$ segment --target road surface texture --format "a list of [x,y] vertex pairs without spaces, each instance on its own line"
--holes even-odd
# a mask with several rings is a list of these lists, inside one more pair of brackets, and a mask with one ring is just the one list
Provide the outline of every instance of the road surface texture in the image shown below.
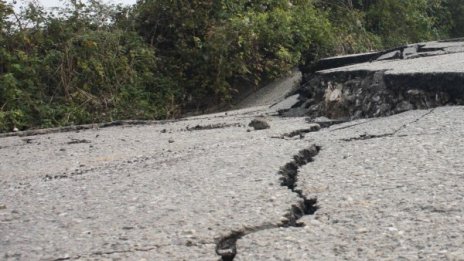
[[246,236],[238,240],[238,254],[236,260],[464,260],[464,146],[464,107],[444,107],[433,110],[408,112],[394,116],[367,121],[354,122],[305,136],[323,148],[313,161],[299,170],[297,187],[307,198],[317,198],[318,209],[315,214],[301,219],[307,225],[302,228],[282,228],[263,230]]
[[[320,106],[319,115],[307,110],[301,117],[281,117],[282,113],[303,112],[302,102],[307,102],[309,86],[303,83],[300,92],[279,103],[165,122],[123,122],[1,135],[0,144],[0,260],[419,260],[464,260],[464,107],[436,103],[427,108],[414,108],[418,103],[410,101],[412,107],[403,112],[397,111],[392,99],[383,100],[393,111],[384,110],[386,117],[362,118],[372,116],[361,106],[358,120],[344,110],[337,112],[344,116],[336,119],[316,118],[327,112],[327,106]],[[456,70],[459,75],[459,42],[449,42],[457,52],[432,54],[439,61],[449,55],[456,55]],[[427,89],[427,94],[448,95],[456,88],[442,88],[438,90]],[[432,56],[422,55],[411,59],[394,58],[410,62],[428,61]],[[259,130],[248,123],[265,121],[270,127]],[[276,97],[283,92],[280,86],[274,95],[268,89],[269,97]],[[318,72],[319,82],[322,76],[330,72]]]

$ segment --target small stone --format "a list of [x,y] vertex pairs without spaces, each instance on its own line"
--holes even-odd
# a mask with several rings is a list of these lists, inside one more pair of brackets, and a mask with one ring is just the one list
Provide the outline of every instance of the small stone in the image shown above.
[[[235,253],[234,249],[229,248],[227,249],[217,249],[216,251],[218,255],[229,257],[229,256],[231,257],[235,256],[236,253]],[[230,260],[232,260],[231,258]]]
[[340,89],[336,89],[332,91],[331,91],[329,95],[328,96],[328,101],[331,102],[340,102],[342,99],[343,95],[341,90]]
[[176,142],[172,139],[169,139],[168,141],[169,143],[173,143]]
[[400,102],[396,107],[396,110],[399,112],[407,111],[415,109],[414,108],[414,106],[408,101],[404,101]]
[[397,228],[393,227],[388,227],[387,230],[391,232],[396,232],[399,230]]
[[357,231],[357,233],[363,234],[368,232],[370,231],[366,228],[359,228]]
[[2,204],[0,204],[0,210],[3,210],[7,208],[6,205]]
[[261,119],[255,119],[251,121],[248,126],[251,127],[252,127],[256,130],[261,130],[270,128],[270,125],[265,120]]
[[408,90],[407,93],[408,95],[415,96],[423,95],[425,93],[421,90],[415,89],[410,89],[412,90]]
[[132,226],[125,226],[121,228],[124,230],[129,230],[136,229]]

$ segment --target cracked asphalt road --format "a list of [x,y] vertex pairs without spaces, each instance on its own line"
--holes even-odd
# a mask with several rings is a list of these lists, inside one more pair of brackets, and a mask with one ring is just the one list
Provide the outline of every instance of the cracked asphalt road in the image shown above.
[[[352,121],[336,120],[321,121],[325,129],[305,117],[279,118],[279,111],[294,108],[305,113],[308,104],[301,102],[298,94],[282,100],[295,86],[302,75],[295,73],[246,98],[238,107],[246,109],[186,118],[175,121],[145,122],[135,121],[83,126],[0,135],[0,260],[323,260],[464,260],[464,107],[459,106],[410,111],[388,117]],[[449,103],[436,103],[446,89],[461,104],[463,43],[435,42],[423,45],[431,50],[443,49],[438,57],[435,51],[422,58],[365,63],[324,71],[337,72],[389,70],[389,74],[412,73],[415,80],[403,86],[442,83],[425,95],[400,99],[425,99],[410,108],[427,108]],[[254,119],[265,120],[271,128],[256,131],[248,125]],[[451,81],[441,77],[439,72],[452,73]],[[383,107],[393,108],[391,99],[386,99]],[[361,85],[360,94],[372,87]],[[367,103],[377,98],[365,96]]]
[[[291,138],[282,135],[311,127],[303,118],[280,118],[271,110],[259,107],[239,111],[196,117],[172,123],[116,127],[24,137],[8,137],[0,139],[0,260],[219,260],[215,244],[234,231],[246,231],[237,241],[237,260],[339,260],[343,259],[384,260],[464,260],[464,212],[464,162],[463,157],[464,107],[444,107],[426,111],[412,111],[389,117],[349,122]],[[299,169],[295,187],[305,198],[318,198],[316,214],[300,218],[300,227],[283,227],[293,206],[297,206],[302,198],[281,184],[279,172],[300,150],[308,148],[314,143],[322,148],[314,160]],[[271,125],[270,130],[248,131],[247,124],[256,116],[264,117]],[[224,124],[224,128],[204,129],[195,126],[217,126]]]
[[[150,260],[216,260],[220,257],[215,253],[215,242],[231,231],[263,224],[276,224],[282,222],[291,205],[298,201],[298,196],[279,184],[278,170],[299,150],[309,146],[309,141],[274,139],[270,136],[287,132],[298,126],[307,126],[303,119],[280,119],[267,116],[272,129],[247,132],[247,123],[256,116],[274,113],[255,109],[194,118],[173,123],[155,125],[117,127],[25,137],[7,137],[0,140],[1,175],[0,190],[0,258],[5,260],[126,259],[136,260],[143,258]],[[219,123],[238,123],[229,127],[218,129],[189,131],[190,127],[215,125]]]
[[[305,228],[275,229],[262,231],[242,238],[238,243],[238,254],[235,260],[464,260],[464,163],[463,154],[464,132],[463,107],[443,107],[428,111],[412,111],[385,118],[364,120],[365,124],[347,123],[348,129],[340,126],[306,136],[322,146],[322,150],[312,163],[301,168],[297,185],[306,197],[317,197],[319,208],[315,215],[304,217]],[[366,137],[370,138],[348,140],[357,137]]]

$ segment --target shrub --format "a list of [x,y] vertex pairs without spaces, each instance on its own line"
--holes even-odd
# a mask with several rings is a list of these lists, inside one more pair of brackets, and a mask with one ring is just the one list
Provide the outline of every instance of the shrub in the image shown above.
[[74,124],[79,124],[128,118],[149,119],[177,116],[178,108],[169,101],[176,95],[177,88],[169,79],[158,73],[155,51],[135,32],[109,26],[106,21],[111,19],[110,13],[99,17],[99,23],[95,22],[95,7],[90,8],[83,4],[64,10],[64,15],[56,17],[41,11],[40,7],[30,6],[22,15],[22,20],[34,26],[26,28],[13,24],[3,31],[2,46],[2,58],[0,81],[0,130],[7,131],[15,127],[22,129],[34,127],[47,127]]
[[311,46],[326,46],[330,41],[330,24],[326,17],[315,8],[311,1],[289,1],[283,0],[267,1],[194,1],[145,0],[138,3],[136,10],[136,28],[155,49],[166,74],[177,80],[179,86],[183,86],[184,98],[181,102],[196,108],[206,107],[229,100],[238,83],[255,86],[280,76],[298,64],[302,57],[302,53]]
[[66,7],[50,13],[33,3],[17,14],[4,0],[0,0],[0,131],[10,131],[15,127],[22,129],[87,123],[121,119],[156,119],[176,117],[189,110],[201,110],[228,103],[240,88],[255,88],[284,74],[300,63],[308,68],[322,56],[369,51],[402,44],[440,38],[464,36],[464,4],[459,0],[236,0],[140,0],[133,8],[101,4],[98,0],[91,0],[85,4],[77,0],[70,0]]

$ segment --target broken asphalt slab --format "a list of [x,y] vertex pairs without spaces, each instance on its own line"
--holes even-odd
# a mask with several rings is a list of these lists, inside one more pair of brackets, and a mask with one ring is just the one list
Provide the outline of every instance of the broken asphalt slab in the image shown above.
[[290,108],[281,110],[281,116],[308,116],[313,117],[326,116],[332,119],[346,118],[353,119],[386,116],[414,109],[425,109],[448,105],[464,105],[464,42],[458,41],[445,41],[441,42],[433,42],[410,45],[382,52],[330,58],[324,59],[313,69],[317,71],[305,71],[302,87],[297,91],[300,100]]

